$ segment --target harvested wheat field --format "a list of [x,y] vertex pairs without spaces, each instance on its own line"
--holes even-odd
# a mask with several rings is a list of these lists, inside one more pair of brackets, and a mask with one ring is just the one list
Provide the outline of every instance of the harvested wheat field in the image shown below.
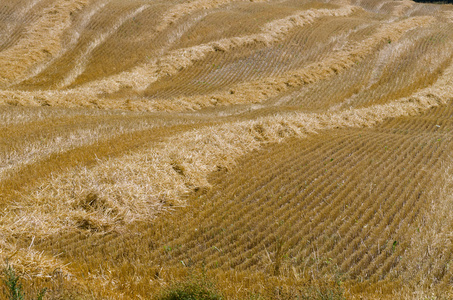
[[[453,5],[418,3],[408,0],[335,0],[329,1],[283,0],[0,0],[0,260],[2,269],[15,271],[29,300],[45,287],[44,299],[164,299],[162,294],[178,287],[174,283],[196,284],[214,291],[224,299],[453,299],[453,55]],[[8,299],[8,291],[6,285],[0,298]]]

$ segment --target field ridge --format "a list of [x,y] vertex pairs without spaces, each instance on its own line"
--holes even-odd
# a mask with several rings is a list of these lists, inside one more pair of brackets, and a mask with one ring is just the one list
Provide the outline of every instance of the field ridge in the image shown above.
[[365,0],[361,1],[231,0],[147,0],[0,0],[0,167],[0,259],[7,260],[22,274],[27,294],[48,286],[50,298],[69,297],[85,299],[136,299],[155,295],[161,288],[200,271],[214,281],[227,299],[293,299],[316,287],[339,291],[348,299],[424,299],[428,297],[449,298],[452,294],[450,215],[452,179],[453,81],[453,5],[398,1]]

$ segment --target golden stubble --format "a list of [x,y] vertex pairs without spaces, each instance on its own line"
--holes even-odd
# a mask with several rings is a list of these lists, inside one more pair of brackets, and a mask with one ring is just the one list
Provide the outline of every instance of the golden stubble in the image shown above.
[[90,3],[88,0],[80,0],[78,1],[57,1],[39,13],[39,19],[33,23],[26,29],[24,34],[16,44],[0,53],[0,73],[1,71],[0,83],[3,85],[16,81],[27,75],[27,70],[36,64],[50,58],[61,50],[63,32],[71,26],[71,18],[70,14],[74,13]]
[[[128,71],[103,79],[89,83],[73,89],[38,91],[12,91],[4,90],[0,92],[5,103],[12,103],[24,105],[34,105],[79,106],[86,106],[90,107],[94,105],[106,108],[120,108],[154,110],[164,110],[163,105],[165,109],[180,110],[181,105],[176,100],[173,109],[164,103],[146,104],[144,108],[140,101],[136,104],[128,105],[129,102],[107,101],[98,95],[105,93],[113,93],[124,87],[130,87],[137,91],[143,91],[150,84],[165,76],[173,75],[201,60],[208,54],[217,51],[228,51],[254,44],[268,45],[282,39],[294,27],[307,25],[313,23],[317,19],[328,16],[340,17],[349,15],[359,9],[350,5],[337,9],[323,9],[303,11],[286,18],[270,22],[262,28],[262,32],[248,36],[229,38],[187,48],[175,50],[161,57],[140,66],[135,67],[132,71]],[[65,85],[72,81],[83,68],[83,61],[68,76]],[[193,105],[189,103],[184,109],[193,109]],[[77,102],[72,101],[77,98]],[[96,46],[96,40],[93,45]],[[196,102],[200,102],[197,98]]]
[[[216,170],[231,167],[239,157],[268,143],[280,142],[289,137],[303,137],[325,130],[340,128],[357,128],[373,126],[387,119],[403,116],[414,116],[430,108],[447,103],[452,86],[451,67],[441,79],[433,86],[419,92],[408,98],[396,100],[386,104],[329,113],[282,113],[258,118],[254,120],[233,122],[190,130],[167,138],[163,141],[149,148],[112,159],[102,159],[92,168],[78,168],[57,176],[52,180],[38,189],[29,198],[30,208],[37,208],[31,203],[41,203],[38,207],[48,207],[52,215],[37,211],[32,214],[42,220],[41,232],[54,232],[65,226],[75,226],[81,215],[89,216],[95,214],[97,219],[107,227],[140,219],[152,218],[163,207],[184,205],[183,196],[195,189],[209,187],[207,175]],[[104,202],[105,207],[91,211],[78,207],[80,201],[84,201],[89,194],[93,194]],[[60,220],[53,215],[57,210]],[[24,215],[29,213],[23,209]]]
[[[453,67],[445,68],[434,84],[407,97],[364,107],[315,113],[299,111],[256,114],[244,115],[237,118],[231,114],[223,124],[213,121],[210,125],[186,126],[147,144],[138,146],[114,155],[107,154],[89,163],[50,172],[48,179],[11,198],[0,217],[2,243],[0,248],[0,259],[8,259],[23,272],[37,277],[49,275],[57,268],[70,277],[70,271],[63,261],[36,250],[33,242],[35,238],[44,238],[67,231],[106,234],[113,232],[122,233],[134,222],[151,221],[162,211],[171,211],[187,205],[186,195],[210,187],[209,175],[218,170],[231,169],[241,157],[270,143],[278,143],[290,138],[302,138],[319,132],[341,128],[360,128],[373,126],[387,119],[404,116],[415,116],[433,107],[447,104],[453,92]],[[103,93],[112,93],[126,87],[139,92],[145,90],[149,84],[165,77],[178,74],[216,51],[232,52],[244,47],[260,45],[268,46],[284,39],[293,28],[312,25],[326,18],[347,17],[362,11],[357,7],[347,5],[334,9],[309,9],[268,23],[256,34],[222,39],[205,44],[177,50],[121,73],[71,89],[32,91],[2,90],[1,103],[32,106],[41,105],[138,110],[184,111],[223,105],[257,103],[295,88],[321,81],[347,71],[357,62],[365,59],[388,42],[396,43],[408,32],[433,25],[437,18],[431,16],[405,18],[390,22],[383,21],[378,30],[369,37],[351,45],[345,44],[319,62],[275,76],[237,84],[227,91],[202,96],[184,97],[171,100],[116,102],[99,96]],[[23,39],[1,53],[3,76],[2,83],[6,85],[26,78],[28,70],[38,64],[45,65],[48,59],[63,52],[61,41],[63,33],[70,25],[70,13],[77,11],[90,3],[82,1],[56,1],[27,30]],[[147,130],[151,133],[156,123],[146,121],[122,126],[99,126],[88,129],[73,128],[45,142],[35,140],[15,151],[0,153],[1,161],[8,161],[11,168],[1,173],[3,179],[26,166],[30,167],[60,153],[111,140],[119,143],[118,136]],[[416,270],[442,269],[443,260],[438,259],[450,245],[448,226],[441,226],[450,220],[445,212],[450,200],[448,193],[450,170],[446,168],[444,189],[439,192],[440,200],[432,202],[432,208],[444,221],[433,220],[434,214],[428,214],[424,220],[422,238],[413,240],[412,252],[420,258],[403,269],[422,284],[430,281]],[[157,32],[163,32],[185,16],[196,11],[217,8],[232,1],[192,1],[173,6],[157,28]],[[0,126],[5,127],[56,119],[66,113],[77,115],[76,110],[59,111],[37,110],[32,113],[18,111],[0,114]],[[117,111],[87,110],[86,114],[95,117],[122,113]],[[145,10],[147,6],[141,6],[119,21],[118,26]],[[62,86],[69,84],[86,68],[82,59],[79,67]],[[31,241],[26,247],[15,245],[14,240],[23,238]],[[207,120],[214,119],[221,114],[202,111]],[[396,15],[402,14],[409,8],[403,3],[401,11],[393,10]],[[111,279],[96,278],[96,283],[104,283]],[[180,115],[189,120],[196,114]],[[398,51],[405,51],[405,43]],[[98,46],[95,42],[89,52]],[[43,39],[48,35],[56,38]]]

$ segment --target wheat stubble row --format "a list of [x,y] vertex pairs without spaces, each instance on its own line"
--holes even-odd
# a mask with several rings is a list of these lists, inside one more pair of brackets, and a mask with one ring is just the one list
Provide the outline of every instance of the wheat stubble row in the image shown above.
[[[295,280],[328,280],[340,276],[350,291],[364,284],[375,290],[393,287],[391,282],[408,281],[409,287],[448,289],[452,276],[448,268],[451,247],[447,212],[451,172],[448,153],[452,145],[451,99],[452,85],[450,8],[439,5],[377,1],[316,3],[307,1],[101,1],[70,1],[44,0],[5,5],[0,20],[6,41],[2,45],[3,65],[0,117],[0,176],[2,258],[13,255],[12,261],[37,284],[54,278],[51,269],[59,269],[97,297],[133,299],[154,293],[158,288],[198,268],[206,270],[232,298],[241,299],[265,285],[264,276],[289,284]],[[11,12],[18,21],[5,28]],[[50,32],[54,38],[35,42]],[[159,110],[163,112],[133,112],[129,110]],[[53,29],[43,25],[60,24]]]

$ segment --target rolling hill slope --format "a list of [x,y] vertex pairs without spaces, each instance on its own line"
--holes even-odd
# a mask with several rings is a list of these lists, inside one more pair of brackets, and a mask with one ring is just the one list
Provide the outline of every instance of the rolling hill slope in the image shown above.
[[450,153],[453,146],[453,64],[453,6],[400,1],[192,0],[188,1],[100,0],[0,0],[0,259],[9,261],[23,275],[24,285],[29,293],[46,285],[52,298],[113,299],[149,298],[171,282],[202,270],[229,299],[261,298],[290,299],[300,295],[302,287],[325,286],[342,289],[348,299],[448,297],[452,296],[451,245],[452,163]]

